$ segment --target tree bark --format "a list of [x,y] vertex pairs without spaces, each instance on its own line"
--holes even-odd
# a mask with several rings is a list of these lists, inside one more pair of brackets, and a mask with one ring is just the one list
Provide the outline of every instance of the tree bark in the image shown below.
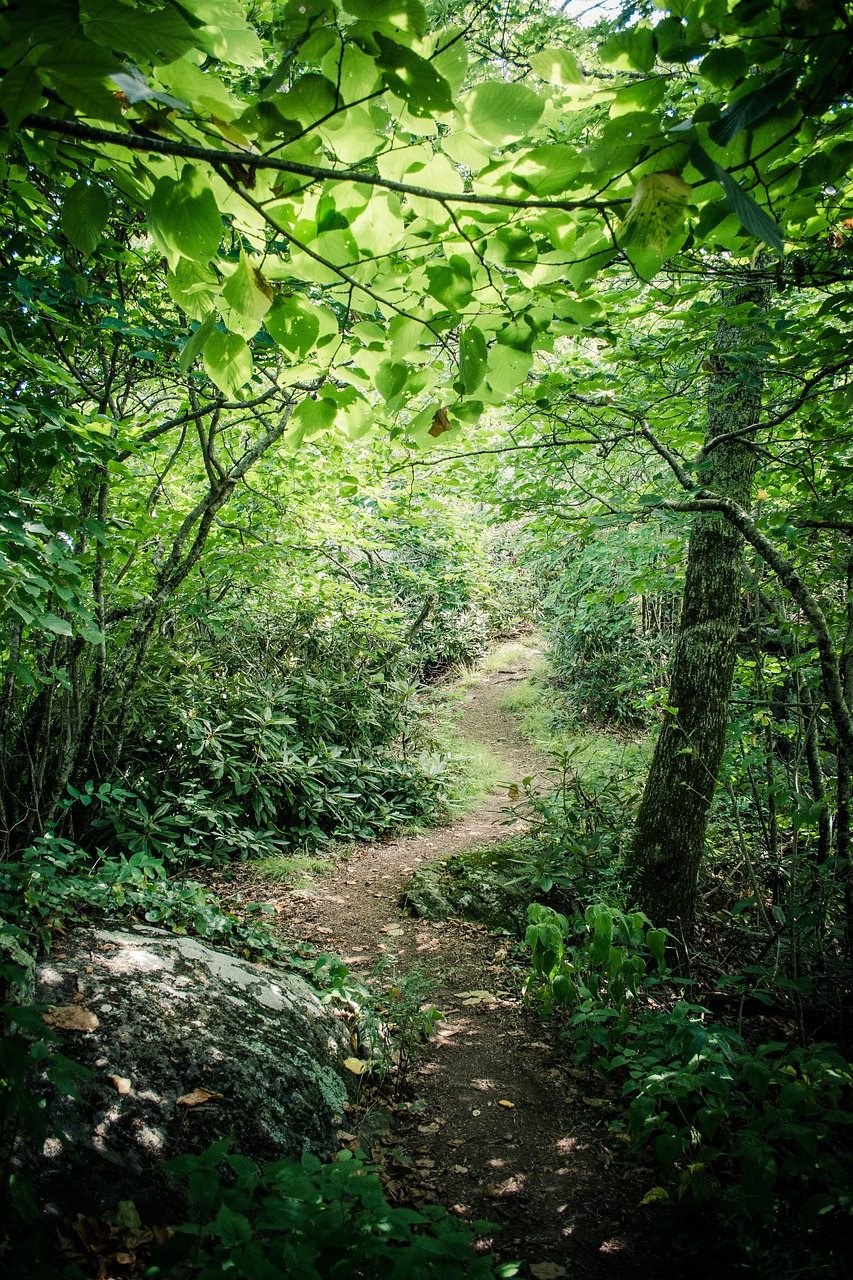
[[[720,514],[700,515],[691,532],[681,615],[672,660],[668,701],[625,865],[626,880],[637,902],[653,920],[686,937],[692,932],[699,867],[703,851],[708,811],[715,792],[725,742],[739,622],[743,567],[743,536]],[[718,326],[710,370],[702,483],[706,490],[749,508],[756,461],[749,426],[759,421],[761,385],[755,362],[749,358],[751,312],[741,323],[725,317]],[[729,307],[762,306],[766,297],[762,285],[746,280],[723,298]]]

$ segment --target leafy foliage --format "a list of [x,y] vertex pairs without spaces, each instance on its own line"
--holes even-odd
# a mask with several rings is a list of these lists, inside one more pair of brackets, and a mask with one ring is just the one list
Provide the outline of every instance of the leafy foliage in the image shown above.
[[314,1279],[348,1275],[407,1277],[413,1274],[447,1278],[511,1276],[517,1271],[511,1264],[496,1265],[491,1257],[474,1254],[474,1232],[487,1224],[467,1228],[437,1205],[417,1210],[389,1206],[377,1176],[360,1155],[342,1151],[335,1163],[325,1165],[307,1153],[300,1163],[279,1160],[260,1168],[245,1155],[229,1154],[227,1141],[213,1146],[199,1156],[180,1156],[170,1162],[171,1171],[185,1178],[199,1215],[197,1223],[184,1225],[158,1258],[158,1275],[182,1274],[204,1280],[230,1270],[261,1280],[292,1273]]

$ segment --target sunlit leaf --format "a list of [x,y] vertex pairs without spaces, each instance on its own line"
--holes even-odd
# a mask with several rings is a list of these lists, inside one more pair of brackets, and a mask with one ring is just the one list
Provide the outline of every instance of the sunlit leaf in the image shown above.
[[204,344],[204,366],[208,375],[217,387],[228,397],[236,398],[243,387],[251,380],[253,369],[252,355],[247,342],[242,336],[233,333],[213,332]]
[[103,189],[98,185],[81,179],[72,186],[65,196],[60,217],[60,222],[63,232],[84,257],[90,256],[98,246],[109,217],[110,203]]

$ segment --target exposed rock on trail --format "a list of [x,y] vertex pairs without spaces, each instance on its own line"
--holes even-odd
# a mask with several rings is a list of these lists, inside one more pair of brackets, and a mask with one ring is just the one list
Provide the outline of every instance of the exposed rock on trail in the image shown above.
[[234,1147],[261,1159],[298,1158],[306,1149],[324,1158],[333,1152],[347,1091],[335,1063],[349,1047],[342,1026],[303,979],[220,953],[194,939],[141,927],[114,932],[82,929],[69,934],[37,967],[35,1001],[54,1007],[44,1020],[64,1033],[65,1050],[93,1073],[82,1081],[80,1102],[61,1094],[50,1099],[51,1117],[72,1140],[67,1147],[50,1138],[45,1151],[30,1154],[41,1199],[95,1215],[131,1199],[146,1220],[173,1220],[182,1200],[179,1186],[162,1168],[163,1161],[182,1152],[198,1152],[223,1135],[234,1138]]

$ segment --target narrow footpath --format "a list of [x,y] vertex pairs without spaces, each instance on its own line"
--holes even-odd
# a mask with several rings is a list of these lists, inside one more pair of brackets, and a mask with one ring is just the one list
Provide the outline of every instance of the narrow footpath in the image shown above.
[[679,1264],[665,1253],[655,1207],[639,1205],[652,1180],[645,1169],[626,1171],[614,1158],[619,1143],[608,1130],[609,1100],[598,1077],[568,1066],[535,1011],[522,1003],[519,966],[513,939],[458,919],[435,923],[406,915],[400,897],[414,870],[424,863],[506,837],[507,788],[530,774],[543,774],[548,764],[521,735],[515,716],[498,706],[502,693],[527,674],[537,655],[533,647],[512,646],[513,662],[478,677],[465,694],[459,729],[466,740],[486,745],[505,762],[507,776],[476,812],[444,828],[360,848],[309,890],[288,890],[272,882],[251,885],[254,898],[275,904],[279,929],[287,935],[341,955],[355,972],[367,976],[382,959],[400,977],[416,968],[425,981],[425,997],[444,1015],[429,1043],[420,1051],[412,1078],[416,1101],[410,1108],[371,1107],[348,1140],[380,1156],[388,1195],[402,1203],[436,1202],[471,1220],[487,1220],[502,1227],[483,1242],[503,1259],[524,1259],[520,1275],[538,1279],[678,1276]]

